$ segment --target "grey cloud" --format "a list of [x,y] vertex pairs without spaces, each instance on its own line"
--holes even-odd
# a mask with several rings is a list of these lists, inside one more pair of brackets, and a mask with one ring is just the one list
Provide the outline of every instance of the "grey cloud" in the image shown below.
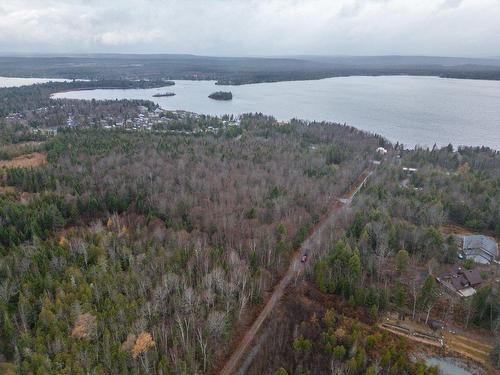
[[440,7],[442,9],[454,9],[459,7],[463,4],[464,0],[447,0],[443,1]]
[[342,5],[339,13],[339,17],[354,17],[358,15],[366,6],[373,4],[381,4],[386,3],[390,0],[353,0]]
[[[500,38],[492,38],[491,35],[500,35],[500,5],[498,0],[420,0],[418,2],[403,0],[145,0],[0,0],[0,51],[77,52],[156,52],[228,55],[318,54],[419,54],[488,55],[500,49]],[[453,12],[436,12],[436,9],[452,9]]]

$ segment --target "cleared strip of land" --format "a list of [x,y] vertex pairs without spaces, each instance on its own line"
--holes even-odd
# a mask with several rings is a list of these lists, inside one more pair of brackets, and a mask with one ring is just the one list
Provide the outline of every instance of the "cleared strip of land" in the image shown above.
[[308,237],[302,244],[290,261],[290,265],[287,271],[273,291],[272,294],[257,318],[246,332],[235,348],[225,365],[220,372],[220,375],[229,375],[237,373],[239,365],[265,320],[281,299],[289,283],[302,272],[304,266],[301,262],[301,257],[305,250],[311,250],[315,239],[326,228],[332,224],[340,211],[347,205],[349,205],[356,194],[361,188],[372,173],[371,169],[367,169],[360,175],[355,184],[349,192],[340,199],[334,200],[328,214],[321,220],[311,232]]
[[380,328],[396,335],[398,335],[417,342],[441,348],[444,344],[437,338],[433,338],[429,336],[425,335],[419,335],[411,334],[409,330],[404,329],[396,325],[384,324],[380,324],[379,327]]
[[454,334],[444,333],[445,341],[447,348],[456,352],[466,357],[468,357],[481,363],[487,366],[489,354],[493,348],[491,345],[481,342],[475,340],[458,334]]

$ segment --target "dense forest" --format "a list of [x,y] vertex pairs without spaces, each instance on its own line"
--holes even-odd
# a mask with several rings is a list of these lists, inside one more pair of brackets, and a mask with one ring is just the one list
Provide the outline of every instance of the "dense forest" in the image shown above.
[[[481,266],[458,258],[458,238],[444,229],[450,225],[499,237],[500,191],[500,154],[489,149],[462,147],[455,151],[451,146],[442,148],[405,150],[396,145],[368,181],[344,216],[340,216],[315,249],[304,279],[295,283],[290,287],[282,305],[275,312],[243,367],[250,374],[268,373],[278,375],[324,373],[375,374],[438,374],[438,369],[409,358],[408,353],[418,352],[416,344],[373,327],[391,312],[408,316],[410,320],[429,322],[446,322],[447,326],[481,332],[486,342],[496,336],[497,344],[490,354],[489,361],[500,368],[500,342],[497,337],[500,325],[500,295],[497,283],[497,265]],[[444,292],[434,277],[455,263],[465,268],[480,268],[484,282],[472,298],[462,299]],[[457,202],[463,215],[457,215]],[[416,168],[410,172],[404,168]]]
[[[288,267],[292,256],[328,211],[335,199],[345,194],[368,168],[372,173],[361,190],[310,251],[304,274],[295,280],[243,365],[248,373],[291,374],[324,373],[377,374],[434,374],[438,369],[424,365],[407,342],[376,327],[386,315],[394,312],[420,322],[446,322],[454,327],[479,333],[489,342],[498,341],[487,362],[500,367],[500,306],[496,265],[479,265],[460,257],[460,233],[478,233],[500,238],[500,153],[487,148],[455,147],[408,149],[345,125],[294,120],[285,123],[261,114],[214,117],[178,111],[163,111],[150,101],[86,101],[50,99],[54,92],[104,87],[137,88],[163,87],[170,82],[159,80],[126,81],[121,80],[58,82],[0,90],[0,350],[0,372],[28,374],[179,374],[210,373],[219,369],[243,330],[253,320]],[[475,295],[465,300],[444,292],[435,277],[454,265],[479,272],[483,280]]]
[[303,286],[291,288],[291,292],[286,296],[282,307],[275,313],[268,326],[265,333],[258,341],[258,351],[250,364],[244,365],[244,372],[250,375],[267,374],[279,375],[296,374],[361,374],[365,375],[386,374],[418,374],[439,375],[439,369],[435,366],[428,366],[421,359],[417,360],[411,356],[413,350],[408,341],[380,330],[375,327],[377,317],[365,312],[364,309],[349,304],[339,298],[333,299],[327,297],[306,282]]
[[284,126],[265,116],[246,116],[241,119],[241,132],[225,131],[216,135],[186,136],[94,128],[61,130],[43,145],[48,160],[45,165],[31,169],[11,168],[3,171],[3,184],[13,190],[0,194],[1,314],[0,352],[15,372],[44,374],[83,373],[138,373],[189,374],[209,371],[228,348],[223,344],[230,340],[238,325],[262,300],[264,292],[272,287],[286,265],[292,251],[322,214],[330,199],[345,190],[368,164],[374,150],[385,141],[349,127],[331,124],[307,124],[296,121]]

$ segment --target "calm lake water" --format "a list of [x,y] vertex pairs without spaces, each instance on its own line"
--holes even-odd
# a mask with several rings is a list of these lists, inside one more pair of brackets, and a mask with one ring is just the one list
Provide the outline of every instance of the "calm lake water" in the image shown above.
[[[215,115],[260,112],[272,115],[281,120],[294,118],[331,121],[348,124],[358,128],[380,134],[392,141],[399,141],[410,147],[417,144],[426,146],[451,144],[458,145],[484,145],[500,150],[500,81],[445,79],[434,77],[389,76],[374,77],[343,77],[318,80],[253,84],[238,86],[216,86],[213,81],[177,81],[175,86],[157,89],[107,90],[82,91],[56,94],[55,98],[94,99],[145,99],[154,101],[166,109],[180,109],[199,113]],[[217,90],[232,91],[234,99],[227,102],[210,100],[207,95]],[[154,98],[153,94],[160,92],[175,92],[175,97]]]
[[26,78],[4,77],[0,77],[0,88],[3,87],[16,87],[30,85],[40,83],[46,83],[51,81],[54,82],[63,82],[67,80],[61,79],[54,79],[32,78]]
[[473,375],[473,373],[460,366],[460,363],[455,360],[456,359],[451,358],[431,357],[426,360],[427,365],[433,366],[434,365],[439,365],[442,375]]

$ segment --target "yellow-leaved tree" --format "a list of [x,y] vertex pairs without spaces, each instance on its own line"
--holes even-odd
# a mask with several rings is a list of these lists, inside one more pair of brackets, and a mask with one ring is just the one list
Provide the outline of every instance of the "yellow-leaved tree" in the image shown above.
[[141,355],[141,354],[145,353],[150,349],[155,346],[155,343],[150,333],[146,332],[141,332],[143,333],[140,333],[136,340],[131,352],[134,359]]

